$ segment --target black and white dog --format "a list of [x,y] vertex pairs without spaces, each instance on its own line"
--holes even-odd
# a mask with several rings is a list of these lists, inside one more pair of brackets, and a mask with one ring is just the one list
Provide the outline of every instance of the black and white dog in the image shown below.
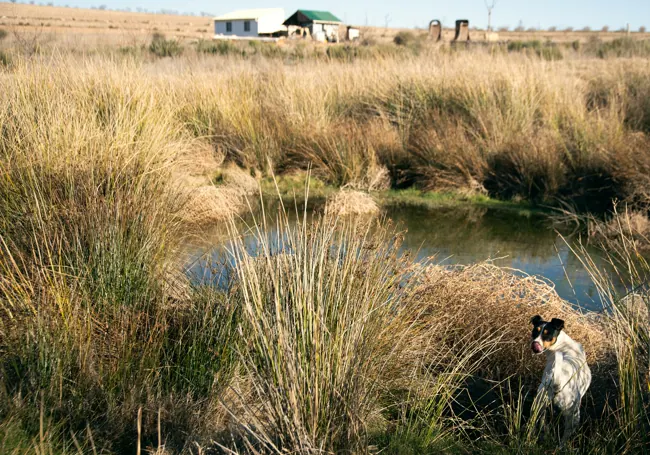
[[578,426],[580,419],[580,403],[591,382],[591,373],[586,361],[585,352],[581,344],[573,340],[564,330],[564,321],[555,318],[548,322],[543,320],[541,316],[537,315],[530,320],[533,325],[531,347],[533,353],[538,354],[546,353],[547,362],[537,394],[539,399],[547,399],[559,408],[564,418],[565,428],[562,440],[563,444],[568,439]]

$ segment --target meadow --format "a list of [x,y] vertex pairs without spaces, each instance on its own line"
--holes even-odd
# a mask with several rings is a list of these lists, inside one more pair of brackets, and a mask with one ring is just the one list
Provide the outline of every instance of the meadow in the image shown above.
[[[580,453],[640,453],[648,450],[648,302],[643,287],[624,299],[597,267],[590,268],[609,311],[585,315],[569,306],[544,279],[516,275],[487,263],[449,269],[417,262],[399,251],[401,232],[381,217],[338,216],[330,210],[289,223],[292,195],[285,189],[285,207],[240,221],[263,187],[273,194],[274,178],[304,195],[308,188],[353,189],[377,197],[402,189],[453,194],[460,200],[484,199],[554,209],[583,223],[632,289],[646,282],[649,269],[642,253],[646,240],[650,166],[650,62],[645,41],[617,41],[555,47],[534,41],[510,46],[455,48],[430,45],[416,38],[406,45],[312,46],[233,45],[200,41],[192,45],[157,34],[145,43],[80,52],[36,39],[37,47],[23,47],[8,35],[0,43],[0,205],[0,451],[4,453],[74,454],[83,453],[541,453],[573,449]],[[534,314],[565,319],[567,333],[585,345],[595,382],[583,403],[583,424],[565,449],[558,449],[557,425],[543,432],[532,402],[543,364],[528,351],[529,320]],[[224,228],[225,283],[219,287],[188,281],[183,271],[183,247],[215,223]],[[281,227],[279,238],[268,238],[267,222],[272,219]],[[593,263],[584,251],[575,251],[588,267]],[[255,237],[253,253],[243,237]]]

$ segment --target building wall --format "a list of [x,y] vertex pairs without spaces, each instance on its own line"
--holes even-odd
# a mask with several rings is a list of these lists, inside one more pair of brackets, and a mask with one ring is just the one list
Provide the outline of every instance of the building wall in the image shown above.
[[258,27],[258,34],[270,34],[275,33],[281,30],[286,30],[286,27],[282,25],[285,19],[283,10],[274,13],[266,14],[258,19],[259,22]]
[[[214,30],[216,35],[235,36],[249,36],[253,37],[258,36],[258,22],[254,20],[249,20],[250,24],[250,31],[246,32],[244,29],[244,24],[245,20],[233,20],[229,21],[214,21]],[[227,22],[230,22],[232,25],[232,32],[226,32],[227,27]]]

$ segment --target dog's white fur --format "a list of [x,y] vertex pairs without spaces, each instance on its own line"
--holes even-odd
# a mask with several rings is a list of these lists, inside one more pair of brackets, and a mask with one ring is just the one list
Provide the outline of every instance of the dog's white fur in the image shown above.
[[[580,404],[591,382],[591,373],[586,361],[586,356],[582,345],[574,340],[562,330],[557,337],[556,342],[542,351],[546,356],[547,360],[541,383],[538,389],[538,398],[546,398],[560,409],[564,417],[565,427],[562,442],[566,441],[576,429],[580,420]],[[540,336],[533,340],[543,345],[540,331]]]

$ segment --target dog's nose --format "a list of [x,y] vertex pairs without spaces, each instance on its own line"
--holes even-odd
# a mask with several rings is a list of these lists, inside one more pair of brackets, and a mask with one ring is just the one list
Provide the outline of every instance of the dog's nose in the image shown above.
[[542,346],[539,342],[533,342],[531,346],[532,349],[534,353],[540,353],[543,351],[543,347]]

